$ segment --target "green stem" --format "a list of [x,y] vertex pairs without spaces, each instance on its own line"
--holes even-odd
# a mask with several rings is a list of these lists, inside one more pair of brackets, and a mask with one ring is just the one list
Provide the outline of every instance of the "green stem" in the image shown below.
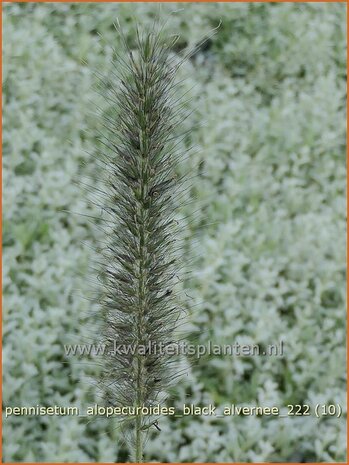
[[[143,333],[144,299],[144,243],[143,245],[144,237],[144,225],[142,221],[140,228],[140,252],[139,275],[139,303],[138,326],[137,336],[138,340],[138,347],[143,341],[142,335]],[[136,462],[140,464],[143,460],[143,448],[142,433],[141,429],[142,425],[142,415],[137,413],[135,426],[136,444]],[[143,401],[142,379],[143,375],[143,361],[142,356],[138,354],[137,357],[137,379],[136,383],[137,395],[137,407],[142,407]]]
[[143,447],[141,427],[141,416],[137,414],[136,423],[136,443],[135,458],[137,463],[142,463],[143,461]]
[[[142,153],[141,172],[140,186],[141,188],[141,209],[139,227],[140,254],[139,269],[139,276],[138,299],[139,303],[138,326],[137,336],[138,338],[138,344],[144,344],[143,332],[144,318],[144,306],[146,289],[145,288],[145,275],[144,277],[146,254],[145,233],[146,227],[144,213],[144,205],[146,200],[147,190],[147,184],[148,174],[147,172],[148,166],[146,162],[146,157],[147,153]],[[135,430],[136,442],[135,447],[136,463],[143,463],[143,446],[142,429],[142,415],[138,414],[136,418]],[[142,381],[144,365],[143,357],[138,354],[137,363],[137,407],[142,407],[144,402],[143,397]],[[147,130],[145,126],[142,131],[142,146],[147,148],[147,144],[143,144],[147,142]],[[141,109],[145,115],[145,109],[144,107]],[[144,94],[146,94],[146,89],[144,89]]]

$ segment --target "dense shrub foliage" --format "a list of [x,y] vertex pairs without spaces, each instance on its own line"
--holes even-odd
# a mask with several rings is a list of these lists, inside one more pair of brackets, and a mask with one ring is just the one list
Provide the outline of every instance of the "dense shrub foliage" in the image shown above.
[[[187,330],[198,333],[198,342],[273,344],[284,340],[284,357],[204,357],[189,369],[189,374],[174,393],[176,406],[184,402],[201,403],[284,406],[290,403],[339,403],[345,408],[345,52],[345,4],[203,4],[164,5],[161,14],[183,7],[167,23],[168,32],[182,32],[173,54],[196,43],[222,20],[218,34],[188,61],[181,73],[191,77],[184,82],[192,98],[187,107],[194,109],[194,129],[183,145],[195,144],[199,150],[186,162],[194,177],[182,215],[186,218],[185,253],[194,258],[186,284],[195,303]],[[4,6],[4,162],[4,203],[3,224],[4,268],[4,405],[85,405],[98,401],[90,384],[84,381],[92,367],[65,357],[61,345],[69,339],[81,340],[88,313],[96,309],[83,297],[90,287],[89,266],[95,255],[84,243],[93,244],[99,239],[87,216],[98,214],[73,179],[90,176],[98,188],[99,178],[94,159],[88,154],[96,145],[96,117],[91,117],[95,68],[108,72],[112,50],[119,42],[112,24],[117,16],[132,43],[135,33],[133,17],[147,24],[152,20],[156,5],[141,4],[8,4]],[[148,460],[189,462],[222,461],[345,461],[345,419],[312,417],[275,418],[247,417],[162,419],[161,430],[148,446]],[[122,461],[125,456],[116,430],[103,421],[89,421],[81,417],[11,417],[4,421],[5,461]]]

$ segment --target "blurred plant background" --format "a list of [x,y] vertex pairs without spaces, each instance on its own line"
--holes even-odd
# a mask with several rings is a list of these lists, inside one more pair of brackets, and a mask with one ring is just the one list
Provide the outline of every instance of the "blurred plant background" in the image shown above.
[[[200,333],[199,342],[270,344],[285,341],[284,357],[202,357],[176,389],[173,402],[179,406],[186,402],[195,404],[285,406],[290,403],[340,403],[345,411],[345,249],[346,7],[344,3],[214,4],[183,4],[163,4],[161,14],[165,18],[173,9],[184,9],[169,18],[165,30],[182,35],[173,53],[194,45],[222,20],[218,33],[186,63],[182,71],[195,114],[184,126],[184,130],[196,125],[182,146],[196,145],[200,150],[185,163],[195,177],[190,194],[195,201],[182,209],[186,220],[185,252],[196,258],[186,285],[196,303],[188,326]],[[155,4],[4,4],[3,49],[4,132],[3,136],[4,194],[3,218],[4,274],[4,405],[86,405],[98,401],[90,384],[84,380],[90,368],[65,357],[61,346],[69,334],[80,342],[90,305],[82,296],[90,286],[89,266],[95,255],[84,243],[94,246],[99,234],[86,217],[64,212],[68,210],[88,215],[98,214],[98,209],[87,203],[82,189],[73,182],[77,176],[92,175],[98,179],[95,160],[86,151],[95,151],[98,124],[94,115],[94,70],[109,72],[112,47],[120,44],[112,23],[118,18],[131,43],[135,36],[135,20],[149,25],[159,9]],[[186,462],[282,461],[295,462],[345,462],[345,417],[318,419],[313,416],[284,418],[249,417],[161,419],[161,433],[156,433],[147,450],[147,460]],[[4,420],[4,461],[49,462],[125,461],[125,452],[118,439],[118,431],[107,422],[76,417],[14,417]]]

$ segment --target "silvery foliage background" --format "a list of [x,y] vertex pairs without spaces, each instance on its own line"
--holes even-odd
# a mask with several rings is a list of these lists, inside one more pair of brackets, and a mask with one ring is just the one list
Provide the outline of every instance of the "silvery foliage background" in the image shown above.
[[[193,257],[191,278],[186,283],[196,304],[187,328],[200,331],[199,341],[233,342],[266,344],[285,341],[285,357],[204,357],[191,367],[175,393],[175,402],[253,405],[285,405],[289,403],[340,403],[345,409],[345,333],[344,322],[345,264],[345,4],[164,4],[162,14],[181,7],[183,11],[171,17],[165,28],[171,33],[182,33],[178,48],[194,44],[222,20],[222,24],[212,43],[186,64],[181,73],[193,99],[187,105],[197,110],[183,130],[200,123],[182,145],[193,143],[200,149],[186,164],[194,176],[190,196],[196,199],[183,209],[187,235],[184,251]],[[118,17],[128,37],[135,37],[133,15],[148,25],[156,8],[154,4],[8,4],[4,6],[4,302],[4,405],[82,405],[98,402],[89,382],[84,382],[90,366],[63,357],[62,342],[83,342],[85,321],[92,304],[83,298],[90,286],[94,252],[83,243],[94,246],[99,233],[84,216],[66,213],[98,214],[98,209],[87,203],[84,193],[73,178],[98,173],[93,158],[84,151],[94,150],[97,124],[91,99],[97,101],[92,86],[96,69],[108,72],[113,45],[120,44],[111,23]],[[161,419],[161,430],[148,445],[148,461],[345,461],[345,419],[310,417],[304,418],[205,418]],[[20,417],[4,420],[5,461],[113,461],[126,459],[116,430],[105,422],[74,417]]]

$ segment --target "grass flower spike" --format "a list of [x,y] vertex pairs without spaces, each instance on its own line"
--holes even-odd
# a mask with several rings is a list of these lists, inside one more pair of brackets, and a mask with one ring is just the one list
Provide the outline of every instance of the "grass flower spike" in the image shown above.
[[150,429],[159,429],[156,418],[138,413],[141,407],[151,407],[164,401],[167,391],[179,374],[172,355],[149,349],[149,347],[165,348],[173,342],[174,332],[181,317],[182,310],[175,297],[174,287],[179,278],[175,244],[177,223],[175,216],[181,182],[176,176],[176,166],[182,155],[178,150],[178,140],[175,135],[177,125],[181,122],[183,102],[178,96],[175,78],[179,63],[169,54],[177,38],[172,38],[168,44],[164,43],[160,32],[137,33],[137,44],[133,52],[129,48],[121,30],[117,27],[125,47],[124,55],[118,54],[112,78],[100,82],[111,109],[104,116],[104,135],[101,140],[105,148],[103,156],[106,172],[104,197],[108,201],[102,206],[106,213],[107,239],[102,251],[103,261],[100,279],[103,284],[104,294],[102,299],[103,315],[102,341],[112,353],[116,345],[132,350],[105,356],[100,381],[100,386],[108,405],[134,407],[138,408],[137,414],[123,418],[125,429],[131,442],[135,462],[142,462],[144,444]]

